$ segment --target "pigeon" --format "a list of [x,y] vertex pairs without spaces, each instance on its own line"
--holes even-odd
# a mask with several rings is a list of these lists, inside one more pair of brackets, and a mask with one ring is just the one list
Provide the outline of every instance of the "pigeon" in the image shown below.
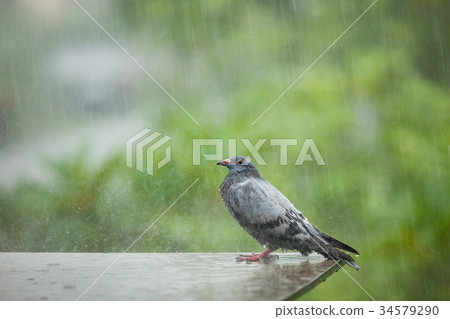
[[217,165],[225,166],[229,171],[220,187],[220,193],[226,207],[234,219],[239,223],[241,227],[262,245],[268,248],[261,253],[248,255],[240,255],[237,260],[250,262],[254,261],[269,260],[277,257],[269,254],[280,248],[284,250],[297,250],[305,257],[314,251],[322,255],[327,259],[340,260],[359,271],[360,268],[352,257],[343,250],[359,255],[358,251],[316,228],[308,220],[280,191],[262,177],[257,169],[251,161],[241,156],[236,157],[217,162]]

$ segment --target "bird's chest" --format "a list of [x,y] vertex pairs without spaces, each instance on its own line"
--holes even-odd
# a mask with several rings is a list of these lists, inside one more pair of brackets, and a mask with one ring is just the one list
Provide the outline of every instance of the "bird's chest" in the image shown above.
[[230,213],[241,225],[253,222],[256,216],[253,216],[258,213],[255,209],[259,200],[260,194],[256,191],[252,189],[247,187],[243,187],[243,182],[235,182],[233,183],[228,183],[224,182],[221,186],[220,192],[224,203],[226,207]]

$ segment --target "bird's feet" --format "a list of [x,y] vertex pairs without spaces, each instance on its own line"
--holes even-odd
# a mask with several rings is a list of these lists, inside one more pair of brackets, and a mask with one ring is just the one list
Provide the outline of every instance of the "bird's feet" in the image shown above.
[[271,250],[268,249],[263,252],[258,254],[257,253],[253,253],[250,255],[246,255],[242,254],[237,257],[236,260],[238,262],[247,261],[245,262],[265,261],[271,261],[279,259],[279,255],[270,255],[271,251]]
[[258,254],[254,253],[250,255],[239,255],[236,259],[237,262],[241,262],[243,261],[247,262],[264,261],[273,261],[279,259],[279,256],[277,255],[268,255],[263,257],[259,256],[262,254]]

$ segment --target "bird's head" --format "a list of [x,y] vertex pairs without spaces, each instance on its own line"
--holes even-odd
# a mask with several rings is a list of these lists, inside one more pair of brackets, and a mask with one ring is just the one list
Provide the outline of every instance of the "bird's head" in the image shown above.
[[217,165],[225,166],[229,169],[230,173],[235,172],[254,171],[258,172],[256,168],[250,160],[242,156],[237,156],[232,158],[217,162]]

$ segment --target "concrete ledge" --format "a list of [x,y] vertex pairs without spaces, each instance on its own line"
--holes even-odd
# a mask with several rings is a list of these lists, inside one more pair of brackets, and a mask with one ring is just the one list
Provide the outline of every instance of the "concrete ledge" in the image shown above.
[[[234,261],[238,253],[127,253],[114,264],[83,296],[80,300],[281,300],[297,298],[317,285],[340,268],[335,261],[327,260],[318,255],[303,257],[297,253],[278,254],[280,259],[273,262],[247,263]],[[75,300],[110,266],[120,257],[120,253],[0,253],[0,300]]]

